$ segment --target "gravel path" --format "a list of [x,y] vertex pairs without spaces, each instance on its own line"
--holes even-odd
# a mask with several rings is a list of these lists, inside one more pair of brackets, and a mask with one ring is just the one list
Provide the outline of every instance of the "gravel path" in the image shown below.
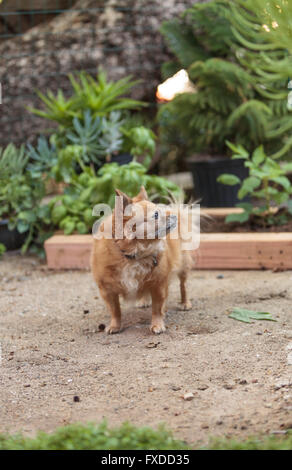
[[[124,306],[124,330],[120,335],[108,336],[98,328],[109,321],[90,272],[52,272],[33,258],[8,253],[0,260],[0,324],[2,356],[0,382],[0,432],[15,432],[20,430],[31,435],[40,430],[50,431],[61,425],[74,422],[100,421],[105,417],[114,425],[128,420],[138,425],[156,425],[164,421],[175,435],[191,443],[207,443],[209,436],[243,436],[284,430],[292,427],[292,357],[291,272],[234,272],[192,271],[190,285],[193,308],[190,312],[177,311],[178,282],[171,283],[167,320],[167,332],[159,337],[149,333],[150,309],[140,310],[132,306]],[[258,311],[270,311],[278,321],[246,324],[228,318],[226,311],[235,305]]]

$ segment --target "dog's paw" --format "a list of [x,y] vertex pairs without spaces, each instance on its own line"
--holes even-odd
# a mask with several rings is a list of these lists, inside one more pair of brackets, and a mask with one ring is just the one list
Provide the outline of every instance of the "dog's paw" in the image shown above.
[[110,324],[106,329],[106,333],[109,334],[115,334],[120,332],[121,327],[118,325],[114,325]]
[[180,304],[179,306],[179,310],[186,311],[188,311],[192,309],[192,305],[191,301],[187,301],[185,302]]
[[156,322],[155,324],[151,324],[150,329],[152,333],[156,334],[160,334],[166,331],[166,328],[163,322],[158,323]]

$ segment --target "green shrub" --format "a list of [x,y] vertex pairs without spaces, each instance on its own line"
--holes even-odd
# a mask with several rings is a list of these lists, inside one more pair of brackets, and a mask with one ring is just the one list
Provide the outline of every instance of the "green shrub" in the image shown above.
[[93,207],[97,204],[104,203],[114,207],[115,197],[115,187],[125,192],[130,196],[137,195],[142,185],[146,188],[150,197],[155,197],[163,201],[172,194],[175,198],[182,198],[182,191],[173,183],[159,176],[146,174],[146,168],[142,165],[136,162],[132,162],[128,164],[120,166],[116,163],[105,164],[96,175],[93,169],[88,167],[84,168],[84,172],[72,180],[70,185],[65,189],[65,193],[52,199],[49,204],[52,221],[56,227],[60,228],[67,236],[75,231],[82,234],[90,232],[95,219],[92,215]]
[[252,2],[216,0],[203,4],[196,4],[185,12],[180,18],[164,23],[161,30],[169,47],[176,57],[176,61],[164,65],[163,70],[165,77],[181,68],[187,69],[190,77],[196,88],[196,92],[177,95],[172,102],[161,105],[158,118],[164,140],[174,144],[178,135],[190,152],[226,153],[225,141],[227,139],[243,145],[250,151],[262,144],[266,147],[267,153],[277,158],[291,155],[292,141],[291,137],[292,121],[287,109],[287,73],[288,53],[284,47],[277,47],[268,40],[262,29],[262,19],[253,13]]
[[[239,214],[231,214],[226,217],[226,222],[238,222],[243,223],[252,218],[258,225],[272,225],[276,224],[281,225],[287,223],[292,214],[292,204],[289,200],[292,194],[292,186],[286,175],[292,171],[292,163],[281,164],[266,155],[262,146],[257,148],[251,156],[242,146],[235,146],[228,142],[229,146],[234,153],[231,159],[243,159],[245,167],[249,168],[249,176],[242,181],[236,176],[232,174],[223,174],[218,177],[217,181],[227,185],[236,185],[240,183],[238,194],[240,200],[247,196],[251,197],[258,200],[259,204],[258,207],[246,202],[237,204],[237,207],[243,208],[243,212]],[[284,207],[280,210],[274,210],[286,203],[288,207]]]
[[[292,12],[292,5],[291,1],[283,0],[269,0],[268,2],[265,0],[246,0],[245,2],[250,10],[256,14],[258,18],[262,18],[262,21],[267,25],[269,29],[265,29],[267,40],[272,42],[281,48],[285,46],[291,55],[292,51],[292,26],[291,22]],[[242,0],[235,0],[236,3],[242,4]]]

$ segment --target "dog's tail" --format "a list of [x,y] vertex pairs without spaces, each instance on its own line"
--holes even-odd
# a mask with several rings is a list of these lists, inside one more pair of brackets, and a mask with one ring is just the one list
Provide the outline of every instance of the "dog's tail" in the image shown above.
[[176,215],[178,219],[177,234],[181,241],[181,246],[183,251],[189,251],[198,250],[200,242],[201,224],[209,217],[201,214],[199,200],[195,201],[191,201],[187,204],[183,203],[183,199],[179,200],[172,197],[169,202],[170,202],[168,207],[170,212]]

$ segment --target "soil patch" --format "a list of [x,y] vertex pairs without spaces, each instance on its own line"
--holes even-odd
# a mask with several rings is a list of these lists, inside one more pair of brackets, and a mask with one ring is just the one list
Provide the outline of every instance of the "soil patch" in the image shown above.
[[[52,431],[58,426],[76,422],[99,422],[105,417],[112,426],[128,420],[134,424],[155,426],[163,421],[179,437],[194,445],[207,443],[210,436],[232,436],[242,438],[249,435],[282,431],[292,427],[292,365],[291,272],[223,272],[192,271],[189,284],[193,306],[190,312],[182,312],[177,309],[179,286],[176,280],[171,284],[166,322],[167,333],[155,337],[149,332],[150,309],[138,309],[130,305],[123,305],[123,333],[108,337],[101,326],[108,323],[109,318],[90,273],[86,271],[52,272],[33,258],[7,254],[0,260],[0,321],[2,358],[0,381],[0,432],[23,432],[32,436],[39,430]],[[226,312],[233,307],[241,307],[259,311],[269,311],[277,321],[246,324],[228,318]]]

